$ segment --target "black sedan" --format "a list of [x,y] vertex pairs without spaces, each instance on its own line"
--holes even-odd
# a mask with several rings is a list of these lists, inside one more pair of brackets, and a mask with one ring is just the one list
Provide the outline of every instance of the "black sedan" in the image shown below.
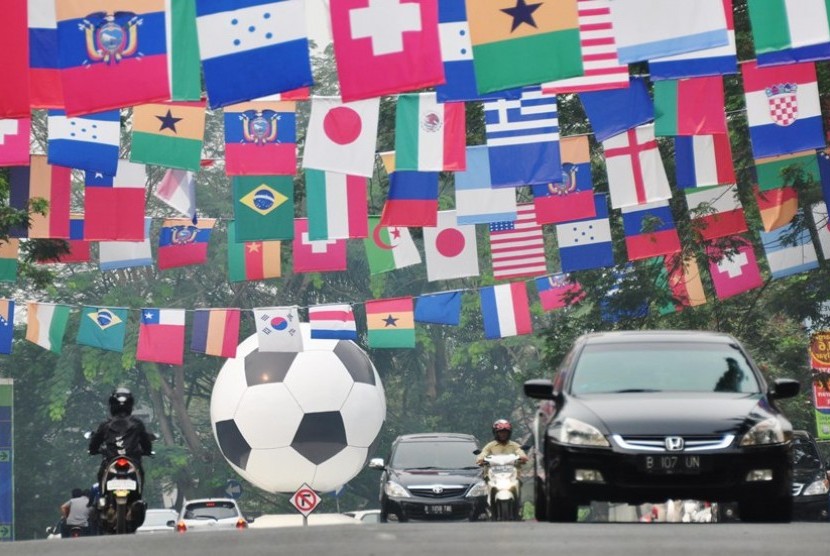
[[741,520],[783,522],[791,520],[793,474],[791,456],[792,426],[775,405],[776,400],[798,395],[799,382],[779,378],[769,386],[744,348],[732,335],[686,331],[640,331],[590,334],[578,339],[559,367],[553,380],[532,380],[525,383],[525,395],[542,400],[534,433],[540,453],[536,463],[536,512],[538,520],[576,521],[578,506],[596,500],[636,504],[688,498],[716,502],[737,501]]

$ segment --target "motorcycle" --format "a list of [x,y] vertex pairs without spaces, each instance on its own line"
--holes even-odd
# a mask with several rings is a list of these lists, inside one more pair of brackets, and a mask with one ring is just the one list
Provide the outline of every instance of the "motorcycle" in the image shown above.
[[491,455],[486,457],[484,461],[486,465],[485,480],[488,486],[488,509],[491,521],[513,521],[519,519],[520,502],[519,497],[520,483],[518,477],[517,465],[519,461],[519,456],[514,454],[508,455]]

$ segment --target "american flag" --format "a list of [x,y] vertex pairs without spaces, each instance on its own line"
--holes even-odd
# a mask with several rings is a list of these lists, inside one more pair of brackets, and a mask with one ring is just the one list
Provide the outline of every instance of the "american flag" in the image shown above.
[[610,0],[579,0],[578,9],[579,29],[584,71],[583,76],[559,80],[542,84],[543,93],[559,94],[602,90],[629,87],[629,72],[628,65],[619,63],[612,24]]
[[538,276],[547,273],[544,242],[542,227],[536,223],[534,204],[525,204],[517,206],[517,220],[508,222],[498,222],[489,224],[493,271],[495,279],[506,279],[529,276]]

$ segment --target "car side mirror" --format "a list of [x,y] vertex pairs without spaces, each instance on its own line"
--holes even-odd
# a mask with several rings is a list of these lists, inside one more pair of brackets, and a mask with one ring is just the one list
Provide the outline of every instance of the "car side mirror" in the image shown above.
[[372,458],[369,463],[368,466],[369,468],[374,469],[383,470],[385,467],[385,463],[383,459],[384,458]]
[[534,380],[529,380],[524,383],[524,392],[526,396],[536,399],[549,400],[555,400],[558,396],[554,389],[553,382],[548,379],[532,379]]
[[800,384],[798,381],[791,379],[775,379],[768,391],[768,396],[772,399],[785,399],[797,396],[800,391]]
[[166,522],[166,526],[173,528],[176,526],[176,521],[174,520],[170,520]]

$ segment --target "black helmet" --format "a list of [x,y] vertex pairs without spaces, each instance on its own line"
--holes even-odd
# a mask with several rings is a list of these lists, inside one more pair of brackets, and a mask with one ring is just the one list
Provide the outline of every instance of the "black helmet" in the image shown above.
[[109,404],[110,414],[113,416],[119,415],[124,416],[130,416],[133,410],[134,400],[132,393],[127,388],[118,388],[113,391],[109,399]]
[[494,438],[498,439],[498,431],[507,431],[507,438],[509,439],[512,431],[512,427],[509,421],[505,419],[500,419],[493,422],[492,430]]

